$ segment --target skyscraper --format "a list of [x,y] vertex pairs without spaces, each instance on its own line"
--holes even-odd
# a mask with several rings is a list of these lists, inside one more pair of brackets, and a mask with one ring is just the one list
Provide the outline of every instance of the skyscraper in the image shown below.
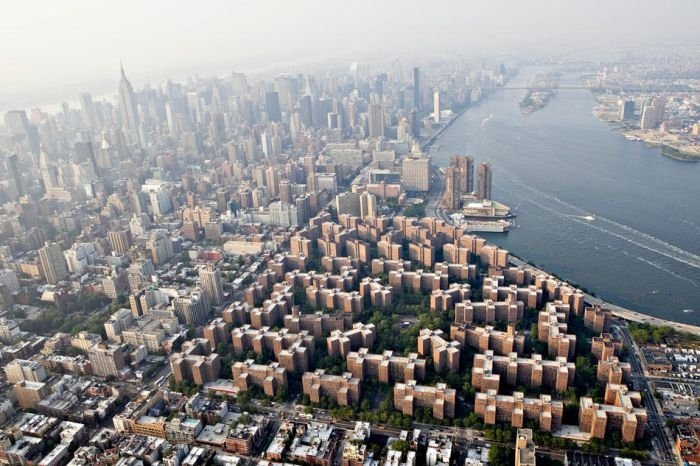
[[360,216],[363,220],[369,217],[373,218],[377,217],[376,196],[372,194],[365,192],[360,195]]
[[384,127],[383,114],[382,109],[380,104],[373,103],[368,106],[368,118],[369,134],[369,138],[378,138],[384,136]]
[[474,191],[474,161],[473,157],[468,155],[462,156],[455,155],[451,157],[450,165],[458,168],[460,172],[459,181],[459,192],[463,194],[466,193],[470,193]]
[[479,199],[483,199],[487,200],[491,199],[492,183],[492,171],[490,163],[479,163],[477,170],[477,196]]
[[19,170],[19,161],[17,155],[13,153],[8,157],[7,164],[9,171],[13,178],[15,182],[19,198],[24,195],[24,186],[22,177]]
[[206,269],[201,269],[199,273],[199,277],[201,281],[204,292],[207,293],[210,303],[216,306],[223,304],[224,298],[223,292],[221,272],[210,265],[208,265]]
[[643,109],[640,122],[640,129],[644,130],[656,128],[656,108],[652,105],[646,105]]
[[403,186],[406,191],[430,191],[430,160],[425,156],[421,156],[419,157],[406,157],[402,163],[402,180]]
[[660,125],[663,121],[665,116],[665,112],[666,100],[664,97],[655,97],[652,102],[652,104],[656,111],[655,116],[655,120],[656,126]]
[[292,189],[290,181],[286,179],[282,179],[279,183],[279,193],[280,201],[290,205],[293,201],[293,196]]
[[286,75],[275,78],[274,83],[274,89],[278,92],[280,105],[284,111],[289,112],[294,108],[297,98],[297,82],[296,78]]
[[620,120],[630,120],[634,117],[635,105],[634,101],[630,100],[619,100]]
[[32,153],[36,156],[40,150],[40,141],[36,127],[30,124],[25,110],[20,110],[8,111],[5,115],[5,125],[8,130],[12,142],[16,144],[20,144],[24,149]]
[[418,67],[413,67],[413,106],[419,111],[421,106],[420,103],[420,71]]
[[443,206],[447,209],[455,210],[459,208],[460,194],[459,188],[461,176],[459,168],[452,166],[446,167],[445,176],[445,188],[443,202]]
[[275,91],[265,93],[265,98],[266,108],[269,120],[273,122],[281,122],[281,110],[280,110],[279,93]]
[[55,284],[64,279],[68,276],[68,272],[63,253],[58,243],[52,243],[46,242],[44,247],[43,247],[38,250],[41,267],[42,267],[47,283],[51,284]]
[[27,137],[29,130],[29,121],[25,110],[13,110],[7,112],[5,115],[5,126],[9,131],[11,136],[16,137],[18,136]]
[[210,304],[208,294],[199,289],[188,296],[182,296],[175,298],[172,302],[174,312],[181,324],[188,325],[202,325],[207,322],[210,310]]
[[232,89],[235,95],[240,95],[245,93],[248,89],[247,76],[243,73],[233,72],[231,78]]
[[420,132],[421,122],[418,116],[417,110],[415,108],[410,111],[409,118],[412,136],[416,138],[420,137]]
[[121,78],[119,86],[119,102],[123,128],[127,139],[129,143],[140,146],[139,127],[139,122],[136,96],[132,87],[125,74],[123,66],[121,66]]
[[81,93],[79,97],[81,110],[81,118],[84,124],[88,126],[93,129],[99,129],[99,123],[98,125],[97,115],[93,104],[92,97],[90,93]]
[[132,242],[131,232],[127,229],[108,231],[108,241],[112,250],[120,254],[126,254],[129,250],[131,246]]
[[121,371],[126,365],[125,346],[117,344],[100,343],[91,347],[88,351],[88,358],[92,366],[93,374],[103,377],[110,377],[108,376],[118,377]]
[[646,104],[643,109],[640,124],[640,129],[644,130],[657,128],[664,119],[665,111],[665,99],[662,97],[655,97],[650,104]]
[[40,150],[39,163],[39,167],[44,187],[47,192],[53,188],[58,187],[58,184],[55,169],[52,165],[49,164],[48,157],[42,146]]
[[433,95],[433,116],[435,123],[439,123],[440,121],[440,91],[437,89],[435,89]]
[[279,172],[273,167],[268,167],[265,172],[265,184],[270,192],[274,196],[279,196]]
[[303,95],[300,101],[300,107],[301,121],[305,128],[309,128],[313,126],[313,110],[312,99],[311,95]]
[[343,192],[336,195],[335,200],[335,204],[337,215],[349,214],[356,217],[360,217],[361,211],[360,194],[353,192]]
[[168,260],[174,255],[172,243],[171,239],[161,231],[153,231],[148,239],[146,243],[146,247],[151,253],[151,258],[156,265],[161,265]]

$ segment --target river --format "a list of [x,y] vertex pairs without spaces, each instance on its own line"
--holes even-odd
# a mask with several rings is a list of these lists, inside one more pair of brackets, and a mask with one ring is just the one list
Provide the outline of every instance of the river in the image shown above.
[[[518,227],[505,234],[479,234],[514,254],[585,288],[610,302],[656,317],[695,325],[700,324],[700,163],[680,162],[661,155],[661,151],[627,139],[591,114],[596,101],[589,90],[560,90],[545,108],[528,115],[521,114],[519,104],[526,91],[500,90],[490,95],[480,104],[464,112],[436,142],[431,158],[437,166],[448,166],[450,155],[473,154],[476,163],[491,162],[493,166],[493,198],[510,206],[517,217]],[[521,87],[539,71],[525,68],[508,86]]]

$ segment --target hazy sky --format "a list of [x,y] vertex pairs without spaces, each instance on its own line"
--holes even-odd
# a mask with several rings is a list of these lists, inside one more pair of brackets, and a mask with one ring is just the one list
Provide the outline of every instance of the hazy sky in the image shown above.
[[192,1],[170,0],[3,0],[0,18],[0,104],[19,100],[20,95],[48,95],[53,91],[81,89],[96,92],[117,82],[120,57],[135,84],[169,75],[179,78],[198,70],[250,69],[273,63],[323,57],[360,57],[364,54],[404,55],[466,53],[481,55],[490,52],[546,51],[563,47],[618,46],[676,43],[680,41],[697,44],[700,39],[697,23],[700,13],[700,0],[478,0],[417,1],[411,0],[358,0],[346,1],[322,0],[208,0]]

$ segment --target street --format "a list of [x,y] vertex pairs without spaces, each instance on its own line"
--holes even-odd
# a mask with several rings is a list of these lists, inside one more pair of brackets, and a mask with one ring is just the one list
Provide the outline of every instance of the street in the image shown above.
[[645,375],[640,361],[641,353],[638,347],[632,340],[626,325],[614,325],[612,328],[614,333],[618,336],[622,338],[624,344],[629,350],[629,362],[632,368],[632,372],[631,376],[634,389],[641,391],[644,406],[647,410],[648,415],[647,434],[652,436],[652,444],[657,457],[662,462],[659,464],[674,465],[678,463],[670,436],[666,428],[664,417],[649,385],[649,382]]

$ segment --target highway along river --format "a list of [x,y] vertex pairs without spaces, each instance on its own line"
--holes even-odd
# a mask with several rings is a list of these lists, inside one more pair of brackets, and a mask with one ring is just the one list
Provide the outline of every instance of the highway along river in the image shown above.
[[[517,216],[518,227],[505,234],[480,234],[514,254],[585,288],[610,302],[660,318],[700,325],[700,163],[681,162],[662,156],[660,150],[645,147],[643,143],[629,141],[591,114],[596,101],[589,90],[562,90],[542,109],[528,115],[522,115],[518,104],[526,92],[521,90],[499,90],[490,95],[480,104],[467,110],[435,143],[432,158],[435,164],[446,167],[452,154],[472,154],[478,162],[491,162],[493,166],[493,198],[510,206]],[[509,85],[521,88],[537,71],[525,68]],[[562,81],[576,76],[567,74]]]

